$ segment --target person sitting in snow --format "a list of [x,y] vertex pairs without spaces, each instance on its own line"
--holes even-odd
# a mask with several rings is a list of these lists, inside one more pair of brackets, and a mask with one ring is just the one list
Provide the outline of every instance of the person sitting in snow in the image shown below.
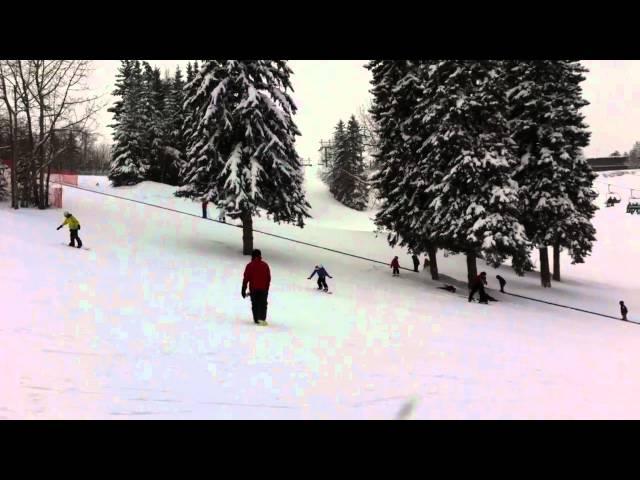
[[78,244],[77,248],[82,248],[82,242],[78,235],[78,232],[80,228],[80,225],[78,221],[72,214],[65,210],[64,215],[65,219],[63,223],[56,229],[59,230],[64,226],[68,224],[70,233],[70,242],[68,246],[75,247],[76,239]]
[[484,286],[487,285],[486,272],[481,272],[472,283],[468,301],[471,303],[476,292],[479,292],[479,303],[488,303],[488,297],[484,289]]
[[318,290],[324,290],[326,293],[328,290],[328,286],[326,281],[326,277],[333,278],[330,275],[322,265],[316,265],[313,272],[308,279],[310,279],[317,274],[318,276],[317,285],[318,283]]
[[399,263],[398,256],[395,256],[392,261],[389,267],[393,269],[393,276],[399,276],[399,270],[400,266]]

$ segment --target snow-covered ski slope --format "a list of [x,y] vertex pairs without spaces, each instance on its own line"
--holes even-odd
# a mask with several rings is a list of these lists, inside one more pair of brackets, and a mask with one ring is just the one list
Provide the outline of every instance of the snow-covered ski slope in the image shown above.
[[[493,293],[501,302],[487,306],[468,303],[462,296],[437,289],[426,273],[403,272],[393,279],[389,267],[256,233],[255,243],[271,266],[273,279],[269,300],[268,328],[252,324],[249,300],[240,297],[241,277],[247,258],[241,255],[241,229],[65,187],[64,204],[81,222],[80,236],[90,251],[67,248],[68,230],[54,230],[62,222],[61,210],[10,209],[6,202],[0,205],[0,366],[0,418],[18,418],[317,419],[391,419],[411,397],[417,399],[412,418],[528,418],[640,418],[640,326]],[[640,216],[624,214],[624,203],[597,212],[598,242],[586,265],[571,266],[564,260],[563,282],[543,291],[535,274],[519,279],[507,267],[499,270],[508,282],[508,290],[617,316],[619,299],[625,299],[632,319],[640,319],[634,296],[640,286],[637,240],[640,230]],[[303,230],[258,219],[254,228],[385,261],[399,254],[402,266],[411,265],[406,252],[388,247],[384,238],[374,236],[369,212],[353,212],[334,201],[312,168],[307,170],[306,186],[314,217]],[[200,214],[200,204],[172,197],[173,187],[146,182],[138,186],[112,189],[103,178],[84,177],[82,186]],[[465,277],[465,258],[439,255],[441,273],[461,281]],[[334,295],[321,294],[307,278],[316,264],[323,263],[334,279],[327,279]],[[640,188],[640,177],[629,174],[609,180],[617,184]],[[487,271],[491,288],[496,286],[495,269],[480,267]]]

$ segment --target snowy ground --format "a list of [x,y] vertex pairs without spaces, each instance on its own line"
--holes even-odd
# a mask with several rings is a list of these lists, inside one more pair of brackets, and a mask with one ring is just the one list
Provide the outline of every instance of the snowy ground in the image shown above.
[[[82,223],[80,234],[90,251],[67,248],[68,233],[55,230],[62,218],[60,210],[12,210],[0,203],[0,304],[4,307],[0,329],[0,383],[0,418],[311,418],[392,419],[406,400],[416,398],[415,418],[640,418],[640,326],[496,294],[501,302],[487,306],[467,303],[464,298],[437,289],[427,275],[402,271],[401,278],[392,278],[388,267],[257,234],[255,242],[272,268],[273,282],[269,300],[269,328],[252,325],[249,301],[240,297],[241,276],[248,258],[242,256],[240,229],[65,187],[64,204]],[[640,285],[634,266],[640,264],[634,239],[640,232],[640,216],[624,214],[625,200],[615,208],[600,209],[595,220],[599,240],[587,264],[574,266],[564,261],[563,282],[543,291],[536,274],[519,279],[507,268],[499,269],[512,291],[617,316],[619,299],[625,299],[634,320],[634,295]],[[310,168],[306,185],[314,217],[303,230],[258,219],[254,228],[386,261],[396,254],[409,267],[409,256],[372,234],[371,212],[355,212],[337,204]],[[104,178],[83,177],[81,185],[199,214],[201,205],[172,197],[173,188],[148,182],[135,187],[111,189]],[[335,295],[318,294],[307,277],[317,263],[323,263],[335,279],[328,281]],[[459,279],[466,277],[463,257],[439,258],[441,273]],[[640,176],[627,175],[610,179],[611,183],[640,188]],[[485,267],[491,284],[495,270]]]

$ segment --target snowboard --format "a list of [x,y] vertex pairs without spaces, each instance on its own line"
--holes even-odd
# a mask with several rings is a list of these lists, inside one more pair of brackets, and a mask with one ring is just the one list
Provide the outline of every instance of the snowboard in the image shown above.
[[316,288],[315,290],[321,292],[328,294],[333,294],[333,292],[332,291],[328,291],[322,290]]
[[[70,248],[73,248],[78,250],[78,248],[76,247],[71,246],[65,243],[61,244]],[[80,249],[88,251],[90,251],[90,248],[84,246],[79,248]]]

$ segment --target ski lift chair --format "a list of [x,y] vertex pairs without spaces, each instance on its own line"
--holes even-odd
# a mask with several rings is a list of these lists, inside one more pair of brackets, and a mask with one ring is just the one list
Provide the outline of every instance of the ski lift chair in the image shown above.
[[633,190],[631,190],[631,195],[628,202],[626,213],[630,213],[631,214],[636,213],[640,215],[640,197],[638,197],[634,196]]
[[621,197],[618,193],[609,191],[607,195],[606,206],[606,207],[610,207],[616,205],[616,204],[621,202]]

